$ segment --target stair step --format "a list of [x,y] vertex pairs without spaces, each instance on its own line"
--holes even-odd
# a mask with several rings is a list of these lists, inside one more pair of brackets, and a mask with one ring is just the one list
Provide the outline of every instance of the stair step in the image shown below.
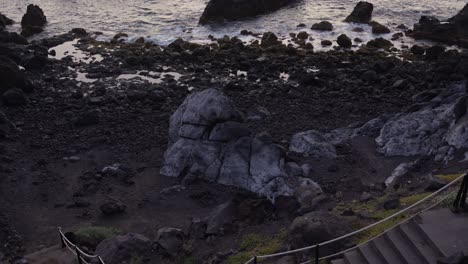
[[409,263],[414,264],[425,264],[425,259],[423,258],[417,253],[415,248],[413,248],[412,243],[406,239],[405,238],[398,230],[398,228],[394,228],[385,234],[385,236],[391,243],[395,250],[399,252],[404,259]]
[[374,246],[372,243],[366,243],[366,244],[359,246],[357,250],[361,253],[362,256],[366,259],[368,263],[373,264],[387,264],[385,260],[381,254]]
[[336,260],[332,260],[331,263],[332,264],[346,264],[345,260],[343,259],[334,259]]
[[368,264],[364,257],[356,250],[351,250],[353,251],[346,252],[344,255],[345,263],[350,264]]
[[378,250],[388,264],[409,264],[394,248],[383,236],[382,236],[373,240],[371,243],[373,243],[375,248]]
[[429,245],[429,241],[421,235],[419,231],[410,223],[413,221],[410,221],[401,225],[400,224],[400,229],[404,237],[413,244],[414,248],[420,253],[420,256],[424,258],[428,264],[436,263],[438,258],[442,256],[437,254],[439,252],[434,251],[432,247]]
[[435,243],[424,230],[419,223],[416,222],[416,218],[411,219],[408,223],[414,230],[418,232],[418,233],[423,239],[423,240],[427,242],[427,243],[436,254],[439,257],[446,257],[446,253],[445,255],[440,248]]

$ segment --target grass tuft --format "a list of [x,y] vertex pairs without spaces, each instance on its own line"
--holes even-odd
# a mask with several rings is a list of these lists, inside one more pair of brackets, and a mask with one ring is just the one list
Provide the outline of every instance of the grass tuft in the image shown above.
[[239,246],[239,251],[237,254],[230,256],[227,260],[227,264],[242,264],[246,262],[251,258],[256,255],[264,255],[274,253],[281,249],[281,244],[285,241],[288,233],[284,230],[276,235],[268,236],[270,235],[256,234],[250,234],[244,235],[241,242]]

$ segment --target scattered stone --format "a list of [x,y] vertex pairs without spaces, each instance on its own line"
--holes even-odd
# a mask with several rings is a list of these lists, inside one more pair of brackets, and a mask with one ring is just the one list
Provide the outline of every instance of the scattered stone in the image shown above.
[[400,206],[401,205],[400,200],[398,197],[393,197],[395,198],[390,198],[385,201],[382,206],[383,206],[384,209],[388,211],[389,210],[391,210],[398,209]]
[[389,177],[385,180],[385,184],[387,187],[391,187],[396,185],[401,179],[406,177],[415,166],[417,162],[411,162],[409,163],[402,163],[395,168],[392,173],[390,177]]
[[375,38],[377,39],[370,40],[367,44],[368,47],[371,47],[379,49],[381,48],[384,49],[388,49],[393,46],[393,43],[390,41],[386,39],[382,38]]
[[413,45],[410,50],[411,52],[412,53],[416,55],[423,55],[425,53],[425,49],[422,47],[418,45]]
[[88,34],[86,30],[82,28],[73,28],[70,32],[73,34],[78,35],[76,36],[83,37],[88,35]]
[[332,41],[328,40],[322,40],[321,43],[322,46],[329,46],[333,45]]
[[378,74],[373,70],[369,70],[365,72],[364,72],[362,76],[361,77],[362,80],[369,82],[373,82],[377,80],[378,80]]
[[366,192],[363,192],[361,195],[360,199],[358,200],[361,202],[367,202],[373,199],[373,197],[370,193]]
[[434,192],[444,187],[446,184],[444,181],[438,178],[434,177],[431,175],[429,175],[428,178],[428,184],[425,190],[429,192]]
[[427,49],[426,50],[426,56],[425,54],[426,59],[431,60],[437,60],[441,54],[443,54],[445,50],[445,48],[441,46],[433,46]]
[[271,116],[271,113],[264,107],[256,107],[256,108],[249,110],[247,113],[246,121],[261,121]]
[[351,14],[345,19],[345,22],[360,23],[368,23],[371,21],[372,17],[373,8],[373,4],[367,2],[361,1],[355,6],[355,7]]
[[302,31],[297,34],[297,38],[300,39],[304,40],[308,39],[309,35],[307,32],[303,31]]
[[326,21],[321,21],[321,22],[313,24],[311,28],[312,30],[327,31],[331,31],[333,30],[333,26],[330,22]]
[[96,109],[92,110],[86,111],[78,115],[78,116],[74,121],[74,125],[77,127],[82,127],[94,125],[98,124],[100,119],[100,111]]
[[165,227],[158,230],[156,238],[156,243],[159,253],[169,256],[176,257],[182,250],[184,239],[184,234],[182,230],[174,228]]
[[351,48],[352,44],[352,42],[350,38],[346,35],[345,34],[341,34],[337,39],[337,42],[340,47],[347,48]]
[[125,205],[120,201],[116,199],[110,199],[100,206],[100,209],[103,214],[107,216],[119,214],[123,213],[126,209],[126,205]]
[[[340,219],[330,213],[320,212],[312,212],[303,216],[297,217],[290,226],[289,229],[288,239],[292,248],[299,248],[312,245],[338,237],[345,234],[347,231],[346,224],[343,224],[343,219]],[[338,249],[341,245],[337,245]]]
[[130,233],[125,235],[113,237],[113,238],[106,239],[99,244],[96,249],[95,253],[103,258],[104,262],[108,264],[114,264],[129,263],[135,256],[140,257],[146,256],[151,253],[152,249],[152,244],[150,240],[144,236],[139,234]]
[[270,32],[265,32],[262,37],[261,44],[261,46],[265,48],[278,45],[281,43],[278,39],[276,35],[274,33]]
[[372,33],[375,34],[385,34],[390,33],[390,29],[387,27],[375,21],[371,21],[370,24],[372,28]]
[[206,237],[207,223],[207,222],[198,218],[193,218],[191,222],[189,230],[189,234],[190,238],[195,239],[203,239]]
[[5,105],[12,106],[20,106],[26,104],[27,101],[25,96],[22,90],[16,88],[12,88],[4,92],[2,96],[3,101]]
[[330,142],[323,134],[315,130],[309,130],[311,131],[301,132],[296,134],[292,137],[289,149],[290,152],[301,155],[305,157],[310,157],[318,159],[333,159],[337,156],[335,147]]

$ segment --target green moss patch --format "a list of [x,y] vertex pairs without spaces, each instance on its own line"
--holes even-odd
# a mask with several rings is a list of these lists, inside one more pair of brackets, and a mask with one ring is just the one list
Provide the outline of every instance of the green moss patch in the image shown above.
[[280,250],[282,244],[286,239],[288,233],[284,230],[276,235],[250,234],[245,235],[243,236],[239,246],[239,251],[237,254],[230,256],[227,260],[227,264],[242,264],[246,262],[251,258],[256,255],[262,255],[271,254],[276,252]]

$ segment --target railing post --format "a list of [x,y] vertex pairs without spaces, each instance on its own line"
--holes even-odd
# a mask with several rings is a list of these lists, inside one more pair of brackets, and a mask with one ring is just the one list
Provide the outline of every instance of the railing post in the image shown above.
[[315,248],[315,264],[319,264],[319,244],[317,244]]
[[465,175],[463,179],[459,190],[457,194],[456,198],[453,204],[454,209],[457,211],[460,209],[464,209],[466,206],[465,202],[466,200],[467,193],[468,187],[468,175]]
[[65,241],[61,233],[59,232],[61,243],[61,247],[64,248],[66,247]]
[[101,264],[105,264],[101,257],[99,255],[98,257],[99,263]]
[[75,246],[76,255],[78,259],[78,264],[83,264],[80,254],[80,252],[78,248],[78,247]]
[[257,264],[257,256],[254,256],[253,264]]

